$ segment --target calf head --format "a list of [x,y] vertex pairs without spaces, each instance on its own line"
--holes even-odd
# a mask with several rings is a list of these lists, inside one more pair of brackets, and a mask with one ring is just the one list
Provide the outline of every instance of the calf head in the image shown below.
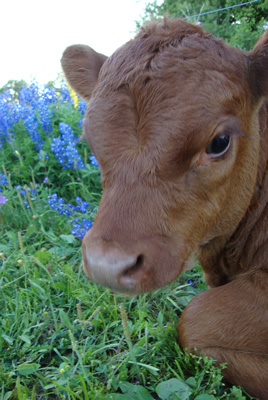
[[76,45],[66,49],[61,61],[67,79],[76,92],[89,101],[84,121],[84,135],[100,166],[103,188],[103,192],[97,216],[93,226],[83,239],[83,256],[85,273],[94,281],[124,293],[140,293],[161,287],[172,281],[191,264],[192,255],[206,244],[214,248],[232,235],[249,206],[257,177],[260,147],[260,131],[259,114],[268,92],[268,37],[267,33],[251,52],[246,53],[227,45],[202,31],[200,27],[189,24],[182,20],[165,20],[160,23],[152,23],[142,28],[135,38],[116,51],[109,59],[86,46]]

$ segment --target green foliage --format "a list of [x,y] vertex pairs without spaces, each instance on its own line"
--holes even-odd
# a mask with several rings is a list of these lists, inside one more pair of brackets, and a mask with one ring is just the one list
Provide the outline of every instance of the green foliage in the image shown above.
[[19,97],[19,93],[22,88],[22,87],[26,86],[26,82],[23,80],[18,81],[16,80],[9,80],[4,86],[0,88],[0,94],[3,93],[8,90],[11,90],[14,98],[15,98],[17,101]]
[[205,15],[200,14],[220,9],[224,9],[237,4],[232,0],[205,0],[201,2],[194,0],[181,1],[179,0],[164,0],[162,4],[158,5],[156,1],[147,4],[143,21],[158,18],[164,15],[168,15],[172,17],[185,18],[190,22],[201,23],[204,30],[209,32],[216,36],[224,38],[227,43],[245,50],[250,50],[254,44],[264,31],[268,21],[268,0],[258,0],[257,2],[246,5],[228,9]]

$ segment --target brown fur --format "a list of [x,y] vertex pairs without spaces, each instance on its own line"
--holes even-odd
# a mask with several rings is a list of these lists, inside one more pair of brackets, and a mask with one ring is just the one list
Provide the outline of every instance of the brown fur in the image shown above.
[[[181,345],[192,351],[202,352],[228,365],[225,375],[233,383],[243,385],[251,394],[263,399],[268,399],[268,311],[267,300],[268,278],[268,179],[267,168],[268,146],[268,32],[263,36],[251,52],[246,53],[229,46],[185,21],[166,19],[162,22],[147,24],[136,36],[107,59],[86,46],[79,45],[68,48],[62,58],[63,69],[69,82],[79,94],[90,100],[84,122],[84,134],[100,165],[103,185],[103,194],[94,226],[83,239],[83,257],[85,271],[90,278],[115,290],[127,293],[140,293],[158,288],[169,283],[188,267],[193,254],[197,254],[207,282],[213,288],[196,296],[183,313],[179,326],[179,338]],[[221,156],[209,155],[206,149],[213,139],[226,133],[232,138],[229,149]]]

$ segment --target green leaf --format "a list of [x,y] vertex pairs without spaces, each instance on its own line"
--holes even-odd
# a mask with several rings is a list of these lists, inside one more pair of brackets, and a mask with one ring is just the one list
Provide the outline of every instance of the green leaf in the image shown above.
[[153,400],[153,397],[152,397],[147,389],[140,385],[135,385],[128,382],[122,382],[119,386],[120,386],[120,388],[124,394],[125,399],[138,400]]
[[194,400],[216,400],[216,399],[213,395],[205,394],[200,394],[202,395],[198,395],[197,398],[196,396]]
[[36,289],[37,293],[41,294],[45,294],[45,290],[33,280],[32,279],[28,279],[32,287]]
[[188,400],[190,393],[190,387],[183,381],[179,379],[173,378],[169,380],[161,383],[157,385],[156,390],[156,392],[161,399],[164,400]]
[[3,398],[2,396],[1,399],[6,400],[7,400],[12,396],[13,392],[14,391],[8,391],[10,392],[6,392]]
[[190,377],[184,382],[187,384],[192,388],[195,388],[197,385],[196,379],[194,377]]
[[8,336],[9,335],[2,334],[1,337],[10,345],[12,345],[14,340],[14,339]]
[[36,258],[43,264],[47,264],[50,260],[52,256],[53,255],[49,252],[43,251],[39,251],[35,253],[34,256]]
[[74,244],[76,241],[76,239],[74,235],[70,235],[62,234],[60,236],[61,239],[69,244]]
[[29,364],[23,364],[19,365],[17,369],[20,374],[26,376],[36,373],[40,366],[41,365],[36,363],[33,363]]
[[31,344],[31,340],[29,336],[24,334],[23,334],[19,336],[20,339],[29,345]]
[[73,327],[71,322],[67,314],[61,309],[59,312],[59,316],[62,323],[64,325],[69,329],[72,329]]

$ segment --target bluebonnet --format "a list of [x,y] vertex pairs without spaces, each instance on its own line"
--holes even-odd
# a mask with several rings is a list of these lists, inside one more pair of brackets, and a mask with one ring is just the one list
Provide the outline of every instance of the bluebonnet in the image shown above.
[[55,89],[55,88],[45,85],[42,91],[42,94],[45,99],[47,104],[50,104],[58,102],[58,98],[57,93]]
[[59,137],[52,140],[51,147],[52,152],[54,153],[59,163],[62,165],[64,169],[76,169],[85,168],[84,164],[80,156],[76,147],[76,143],[79,139],[75,137],[73,132],[71,128],[68,124],[61,122],[59,125],[59,129],[61,134]]
[[55,193],[50,196],[48,196],[48,203],[51,207],[54,211],[55,210],[61,215],[71,216],[75,210],[75,206],[69,203],[65,204],[65,200],[60,197],[58,199],[58,195]]
[[75,236],[81,239],[83,239],[83,238],[87,232],[92,226],[92,221],[85,219],[79,220],[81,219],[76,219],[71,221],[70,221],[72,225],[72,229],[71,233]]
[[19,102],[13,100],[10,90],[0,94],[0,149],[5,141],[10,141],[13,137],[15,124],[22,120],[26,129],[35,145],[36,149],[39,150],[43,147],[43,141],[40,132],[40,126],[46,133],[50,133],[52,130],[51,120],[53,116],[50,105],[58,101],[55,89],[44,87],[40,87],[34,82],[28,87],[26,86],[21,89],[19,95]]
[[1,209],[1,205],[5,204],[8,200],[7,198],[0,193],[0,207]]
[[0,185],[7,185],[8,183],[7,179],[4,173],[0,173]]
[[79,97],[78,109],[82,115],[83,116],[84,116],[87,106],[87,104],[83,99]]
[[[83,117],[84,117],[85,112],[87,107],[87,104],[82,98],[78,97],[79,101],[78,105],[78,109]],[[80,128],[83,124],[83,119],[82,117],[78,123],[78,125]]]
[[[55,193],[48,197],[48,202],[52,209],[57,211],[61,215],[71,216],[73,217],[77,216],[78,211],[83,214],[87,212],[87,208],[89,207],[89,203],[83,200],[77,195],[76,200],[77,206],[70,203],[65,203],[64,199],[60,197]],[[86,233],[92,226],[92,221],[84,218],[80,220],[79,218],[75,218],[70,220],[72,227],[71,233],[78,238],[82,239]]]
[[41,137],[40,131],[39,130],[39,126],[35,111],[35,109],[31,106],[24,106],[21,112],[21,116],[25,127],[34,143],[37,150],[41,150],[43,148],[44,142]]
[[60,90],[61,95],[60,96],[60,101],[63,102],[73,104],[73,100],[68,89],[68,88],[66,84],[62,84]]
[[[17,185],[16,188],[21,196],[23,199],[24,197],[23,203],[26,207],[28,210],[30,207],[27,197],[26,188],[21,188],[21,186],[19,185]],[[36,196],[35,195],[37,194],[37,190],[35,188],[31,188],[27,187],[27,191],[30,193],[31,199],[32,201],[36,200]],[[35,186],[38,187],[38,185]]]
[[188,279],[187,282],[190,286],[195,287],[196,287],[196,282],[194,280],[190,279]]
[[44,161],[49,159],[49,156],[48,155],[45,151],[41,149],[38,154],[38,157],[40,161]]
[[93,153],[89,158],[92,165],[95,166],[99,167],[99,165]]
[[9,90],[4,92],[4,93],[0,95],[0,149],[4,142],[12,139],[14,132],[13,125],[17,123],[20,118],[20,114],[21,106],[17,102],[13,101]]
[[45,133],[50,133],[53,128],[51,124],[51,120],[53,116],[53,113],[50,108],[50,104],[57,102],[57,97],[55,89],[51,89],[46,86],[42,88],[37,85],[36,83],[32,83],[29,87],[23,87],[20,92],[21,116],[25,127],[34,143],[37,150],[41,150],[43,148],[44,142],[41,137],[40,128],[41,127]]
[[[7,179],[4,173],[0,173],[0,186],[3,185],[7,185],[8,183]],[[0,192],[2,191],[0,187]]]
[[34,106],[37,104],[39,96],[39,87],[37,83],[33,81],[29,87],[25,86],[20,90],[19,96],[20,104],[23,106]]
[[89,203],[85,201],[83,201],[80,197],[76,196],[76,201],[77,205],[74,205],[70,203],[65,203],[64,199],[60,197],[58,199],[58,195],[55,193],[48,197],[48,202],[52,209],[53,209],[59,212],[59,214],[63,215],[72,216],[76,211],[79,212],[83,213],[83,214],[87,212],[87,208],[89,207]]
[[44,96],[43,96],[39,98],[37,105],[38,110],[39,114],[39,118],[40,124],[42,128],[46,133],[50,133],[51,132],[53,128],[51,124],[51,120],[53,116],[53,114],[48,105],[47,100]]
[[78,211],[79,211],[84,214],[85,213],[87,212],[87,208],[89,207],[89,203],[85,201],[83,201],[78,195],[76,198],[76,203],[78,204],[75,209]]

